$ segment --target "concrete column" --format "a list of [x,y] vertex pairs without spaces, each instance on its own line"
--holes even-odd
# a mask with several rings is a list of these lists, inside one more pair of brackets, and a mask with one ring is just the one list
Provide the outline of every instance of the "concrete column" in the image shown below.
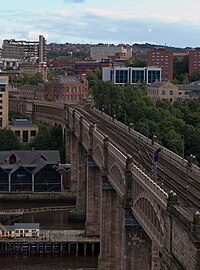
[[88,162],[88,168],[87,166],[88,172],[87,180],[86,205],[86,234],[91,235],[99,235],[100,233],[100,190],[101,176],[101,172],[94,162],[93,160],[89,159]]
[[78,212],[82,212],[85,213],[86,209],[86,180],[87,174],[86,176],[87,166],[87,154],[81,144],[79,144],[79,148],[78,155],[79,155],[78,159],[79,175],[77,181],[77,192],[76,205],[76,209]]
[[122,220],[122,212],[121,203],[120,199],[117,194],[109,183],[109,182],[103,180],[102,186],[101,197],[101,209],[100,232],[100,239],[101,243],[100,248],[99,265],[98,269],[103,270],[121,270],[121,248],[122,240],[121,236],[122,230],[121,232]]
[[9,187],[9,193],[11,190],[11,174],[9,173],[8,175],[9,179],[8,177]]
[[151,270],[151,241],[144,231],[138,223],[136,219],[132,216],[130,209],[124,209],[123,212],[123,216],[122,221],[123,219],[122,230],[122,260],[121,269],[126,270],[132,270],[130,269],[139,270]]
[[79,146],[78,141],[74,135],[72,133],[71,140],[71,177],[70,190],[72,191],[76,191],[77,189],[77,183],[79,171],[78,168],[78,160]]
[[66,163],[70,164],[71,162],[71,146],[72,136],[72,132],[70,128],[66,128],[65,131],[65,144],[66,150],[65,148],[66,152]]
[[34,174],[32,174],[32,192],[34,192]]

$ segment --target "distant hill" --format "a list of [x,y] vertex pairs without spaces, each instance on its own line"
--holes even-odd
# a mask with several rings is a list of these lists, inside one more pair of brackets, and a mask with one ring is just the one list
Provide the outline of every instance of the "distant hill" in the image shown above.
[[145,43],[145,44],[134,43],[132,46],[135,50],[145,50],[157,48],[165,48],[169,49],[173,51],[180,52],[186,52],[190,49],[192,48],[190,47],[182,48],[178,47],[168,46],[156,44]]

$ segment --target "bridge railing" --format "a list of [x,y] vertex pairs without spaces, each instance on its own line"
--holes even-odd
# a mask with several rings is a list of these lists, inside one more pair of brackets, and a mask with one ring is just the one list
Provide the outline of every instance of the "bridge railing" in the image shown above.
[[138,180],[140,185],[143,185],[144,189],[148,189],[151,195],[152,192],[156,198],[159,202],[159,203],[164,209],[168,206],[167,205],[168,194],[158,185],[149,177],[142,171],[136,166],[133,163],[132,167],[132,171],[133,177],[135,176]]
[[[162,148],[161,155],[164,155],[170,158],[171,158],[178,163],[183,166],[186,166],[187,164],[187,160],[175,153],[159,144],[160,143],[154,143],[154,145],[152,145],[152,140],[149,138],[138,132],[133,129],[135,128],[130,128],[126,125],[115,119],[113,120],[113,117],[110,116],[105,113],[102,113],[101,111],[94,107],[93,109],[96,113],[101,114],[107,119],[111,121],[114,121],[118,126],[125,130],[129,131],[133,136],[136,139],[140,142],[150,145],[150,144],[155,148],[153,149]],[[200,167],[196,166],[197,165],[192,164],[192,171],[197,174],[200,175]]]

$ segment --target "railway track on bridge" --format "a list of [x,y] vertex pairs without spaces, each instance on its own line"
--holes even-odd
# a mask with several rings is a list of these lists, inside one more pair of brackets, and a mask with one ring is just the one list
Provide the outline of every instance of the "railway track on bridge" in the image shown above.
[[76,107],[77,111],[90,122],[97,125],[98,131],[104,135],[109,136],[109,140],[115,145],[126,155],[130,154],[131,155],[136,166],[137,166],[152,179],[158,184],[168,193],[171,189],[178,194],[180,198],[181,202],[184,206],[188,206],[194,207],[198,209],[200,208],[200,181],[198,176],[192,172],[186,167],[175,162],[164,156],[160,155],[158,164],[157,169],[156,180],[154,175],[152,174],[153,160],[153,153],[155,149],[152,145],[144,144],[144,142],[141,142],[139,138],[136,139],[128,130],[129,129],[125,130],[114,122],[107,119],[102,115],[97,113],[89,108],[90,107],[84,108],[80,107]]

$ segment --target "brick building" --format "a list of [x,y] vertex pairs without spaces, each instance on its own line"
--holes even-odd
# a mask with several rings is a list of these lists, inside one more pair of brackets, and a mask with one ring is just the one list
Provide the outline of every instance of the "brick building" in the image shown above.
[[189,75],[191,75],[194,71],[199,70],[200,70],[200,48],[196,48],[196,49],[189,50]]
[[58,76],[55,80],[49,81],[45,83],[44,84],[44,93],[45,99],[55,101],[65,102],[74,103],[78,103],[82,98],[86,98],[88,95],[88,82],[85,78],[79,79],[79,77],[75,76]]
[[173,52],[164,48],[155,48],[157,49],[148,50],[147,53],[147,66],[151,66],[160,67],[162,71],[161,80],[164,81],[169,81],[173,80]]
[[9,97],[8,90],[8,76],[1,76],[0,74],[0,128],[6,128],[8,125],[8,109],[9,111],[8,104],[8,95]]

